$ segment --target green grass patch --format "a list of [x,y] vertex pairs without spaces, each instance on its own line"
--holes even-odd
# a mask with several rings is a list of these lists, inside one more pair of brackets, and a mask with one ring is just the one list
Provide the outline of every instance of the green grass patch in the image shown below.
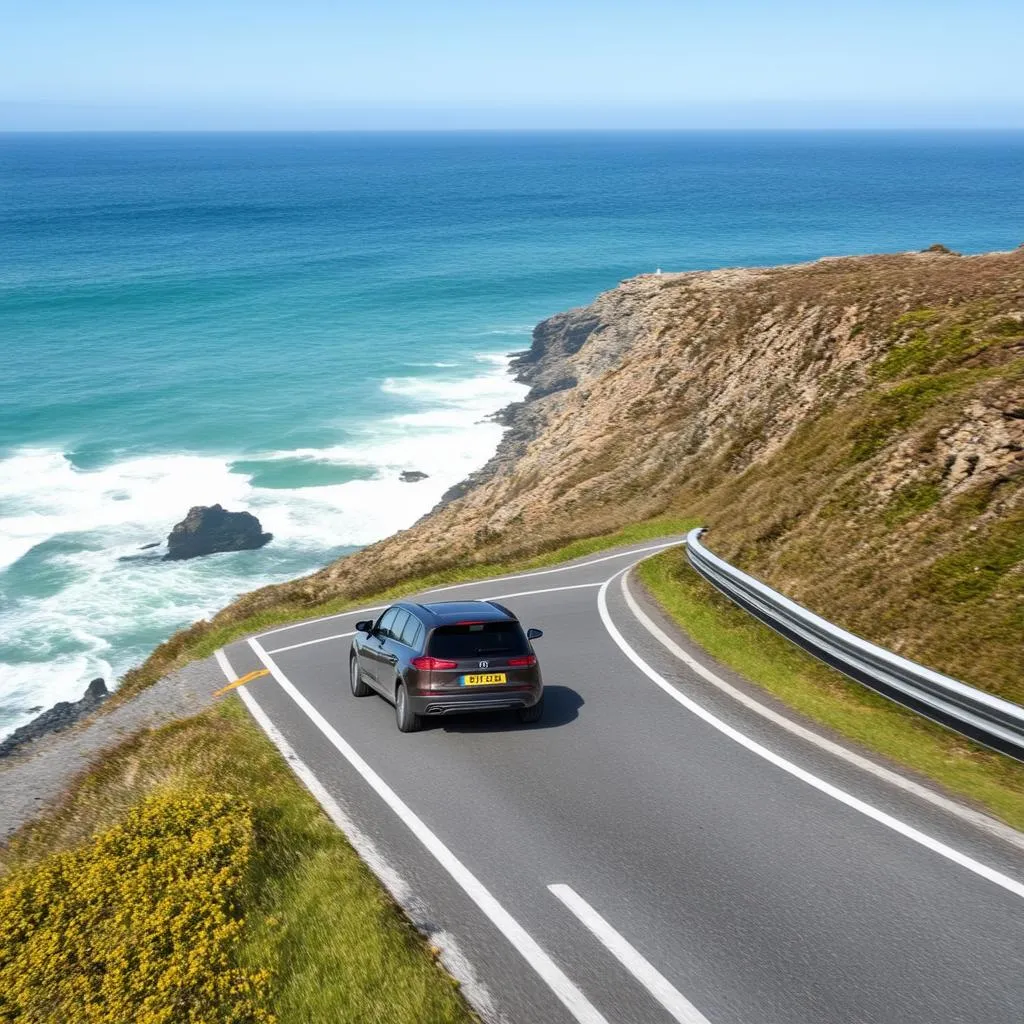
[[944,331],[915,330],[908,339],[894,346],[875,368],[876,375],[885,379],[894,379],[927,373],[944,363],[954,363],[962,359],[978,347],[971,329],[964,325],[956,325]]
[[935,506],[941,498],[943,492],[936,483],[928,481],[912,481],[895,492],[884,510],[883,517],[887,526],[898,525]]
[[210,656],[218,649],[242,637],[276,626],[337,613],[368,605],[382,604],[404,595],[440,586],[526,571],[580,558],[613,547],[653,540],[687,531],[701,522],[691,518],[659,517],[626,527],[614,533],[579,539],[549,551],[507,562],[467,565],[410,578],[386,589],[353,597],[345,596],[311,605],[282,604],[219,626],[206,622],[197,623],[181,631],[159,646],[143,665],[126,673],[118,689],[105,706],[113,708],[152,684],[172,670],[190,662]]
[[852,446],[849,460],[855,464],[871,458],[887,446],[894,435],[905,430],[916,422],[943,397],[963,389],[979,377],[976,371],[963,370],[940,375],[914,378],[871,395],[868,415],[855,426],[851,433]]
[[1024,339],[1024,321],[1015,317],[1005,316],[997,318],[986,325],[985,332],[993,337],[1015,339]]
[[929,581],[939,595],[949,601],[960,603],[987,597],[1004,581],[1009,573],[1024,563],[1024,515],[1017,514],[994,525],[985,532],[966,541],[962,547],[934,562],[929,571]]
[[904,313],[895,319],[889,333],[897,334],[909,327],[917,327],[934,322],[939,317],[939,310],[932,308],[921,308]]
[[1024,765],[973,744],[849,680],[775,633],[718,593],[688,566],[684,552],[672,550],[644,562],[637,568],[641,581],[684,631],[713,657],[762,687],[805,716],[882,755],[937,782],[952,793],[978,805],[1015,827],[1024,829]]
[[[346,1021],[385,1024],[467,1024],[476,1019],[426,944],[233,696],[209,712],[127,740],[77,781],[57,810],[22,829],[2,854],[0,892],[0,977],[6,968],[16,986],[18,1015],[0,998],[0,1019],[52,1024],[70,1021],[212,1022],[274,1020],[282,1024],[335,1024]],[[192,997],[167,1014],[160,1000],[185,982]],[[71,1002],[54,1000],[53,991],[71,994]]]
[[885,355],[872,369],[872,374],[880,380],[894,380],[949,370],[985,354],[989,361],[1003,362],[1024,339],[1024,324],[1012,317],[1005,316],[983,321],[984,308],[977,307],[967,310],[959,310],[957,317],[938,322],[938,312],[931,310],[921,310],[898,318],[890,330],[890,338],[897,339]]

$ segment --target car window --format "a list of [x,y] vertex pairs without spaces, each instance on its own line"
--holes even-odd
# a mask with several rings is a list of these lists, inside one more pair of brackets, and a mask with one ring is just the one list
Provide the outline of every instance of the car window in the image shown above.
[[528,653],[529,649],[525,634],[518,622],[499,621],[482,623],[455,625],[438,627],[431,636],[429,653],[433,656],[443,658],[468,658],[484,655],[516,655]]
[[416,647],[415,642],[417,631],[420,626],[419,620],[410,613],[409,617],[403,626],[400,637],[400,641],[404,644],[410,647]]
[[386,611],[378,621],[375,632],[380,636],[385,637],[389,636],[389,629],[394,622],[400,609],[393,607]]
[[417,621],[415,634],[410,645],[412,649],[418,652],[422,650],[423,640],[424,640],[425,628],[423,624]]
[[403,609],[399,609],[397,616],[393,623],[390,625],[388,634],[391,639],[400,641],[403,630],[410,617],[409,612]]

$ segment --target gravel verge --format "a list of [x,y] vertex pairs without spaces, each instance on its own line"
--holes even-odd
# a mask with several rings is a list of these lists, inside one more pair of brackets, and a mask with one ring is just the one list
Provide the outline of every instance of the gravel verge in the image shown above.
[[71,729],[44,737],[23,746],[0,762],[0,842],[6,842],[16,830],[60,797],[74,777],[94,763],[103,753],[139,731],[160,726],[199,713],[214,702],[213,692],[224,685],[223,673],[211,658],[190,664],[159,681],[129,701],[105,713],[95,714]]

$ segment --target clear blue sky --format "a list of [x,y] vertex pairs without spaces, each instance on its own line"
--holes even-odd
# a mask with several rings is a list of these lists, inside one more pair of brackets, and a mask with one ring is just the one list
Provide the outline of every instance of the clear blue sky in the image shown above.
[[351,2],[318,0],[0,0],[0,128],[272,128],[985,126],[1024,127],[1024,0],[621,0],[462,0]]

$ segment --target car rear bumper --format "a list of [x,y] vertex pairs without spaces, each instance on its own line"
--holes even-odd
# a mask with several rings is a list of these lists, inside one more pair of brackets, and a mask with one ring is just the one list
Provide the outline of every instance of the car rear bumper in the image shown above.
[[423,691],[409,695],[409,701],[413,712],[419,715],[434,716],[527,708],[537,704],[542,694],[542,687],[535,688],[495,688],[482,692],[439,691],[435,692]]

